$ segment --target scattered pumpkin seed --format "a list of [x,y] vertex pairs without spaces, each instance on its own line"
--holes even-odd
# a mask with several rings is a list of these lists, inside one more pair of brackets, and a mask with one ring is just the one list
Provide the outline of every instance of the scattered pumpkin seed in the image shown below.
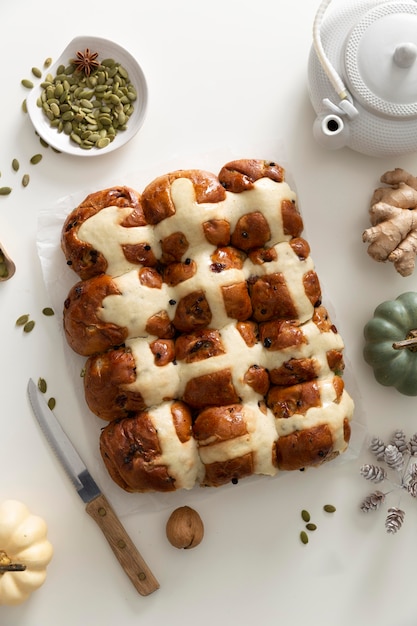
[[336,507],[332,505],[328,504],[327,504],[323,506],[324,511],[330,513],[334,513],[336,511]]
[[48,68],[52,63],[52,59],[51,57],[47,57],[44,62],[44,68]]
[[21,82],[22,86],[23,86],[28,89],[32,89],[34,87],[34,83],[31,80],[27,79],[22,79]]
[[27,113],[27,102],[25,98],[22,102],[21,108],[22,106],[22,111],[25,113]]
[[42,73],[40,69],[36,67],[32,67],[31,72],[32,70],[32,73],[35,77],[40,78],[42,77]]
[[307,533],[305,531],[301,531],[300,534],[300,539],[303,544],[307,544],[309,540]]
[[42,311],[42,313],[46,316],[53,316],[54,314],[54,310],[50,307],[45,307]]
[[18,160],[19,159],[14,158],[12,161],[12,168],[16,173],[19,170],[20,164]]
[[24,174],[22,178],[22,186],[25,187],[29,184],[30,178],[29,174]]
[[306,525],[306,529],[310,531],[315,531],[317,528],[316,524],[312,523],[307,523]]
[[10,194],[12,190],[12,188],[8,186],[3,186],[5,187],[0,187],[0,195],[1,195],[5,196]]
[[31,157],[30,162],[32,164],[38,164],[42,159],[42,154],[36,154]]
[[16,326],[23,326],[27,323],[29,319],[29,315],[28,314],[24,314],[17,318],[17,319],[15,323]]
[[46,393],[47,389],[47,384],[45,379],[40,377],[38,380],[38,386],[39,390],[43,393]]
[[49,144],[41,137],[39,137],[39,140],[41,144],[44,148],[48,148],[49,146]]
[[50,397],[47,403],[50,410],[52,410],[54,409],[56,405],[56,401],[54,397]]
[[28,333],[32,331],[35,325],[35,321],[31,320],[30,320],[26,322],[26,323],[23,327],[23,331],[26,333]]
[[303,521],[308,522],[310,521],[311,517],[308,511],[306,510],[302,510],[301,512],[301,516],[303,520]]

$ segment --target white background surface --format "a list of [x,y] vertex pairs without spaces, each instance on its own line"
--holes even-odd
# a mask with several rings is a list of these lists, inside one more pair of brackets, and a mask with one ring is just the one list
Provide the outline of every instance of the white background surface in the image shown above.
[[[358,388],[355,396],[370,433],[388,439],[397,427],[411,435],[417,431],[416,400],[379,386],[362,357],[364,326],[379,303],[416,288],[417,275],[402,279],[390,265],[377,264],[368,257],[360,236],[368,225],[369,198],[384,171],[402,166],[417,174],[417,155],[379,159],[344,150],[329,153],[318,146],[311,137],[314,114],[308,99],[306,70],[316,3],[305,0],[265,0],[260,4],[242,0],[212,0],[206,4],[189,0],[101,2],[97,5],[24,0],[0,3],[2,73],[0,183],[14,187],[11,196],[0,198],[0,240],[16,262],[17,272],[11,280],[0,285],[1,357],[0,499],[17,498],[46,519],[55,552],[44,586],[20,607],[0,607],[0,626],[104,626],[220,624],[290,624],[412,626],[416,623],[415,568],[417,553],[417,503],[404,493],[401,502],[407,518],[396,536],[385,533],[383,510],[366,516],[358,510],[360,502],[374,487],[359,475],[360,465],[370,459],[367,451],[352,461],[273,479],[252,480],[206,493],[174,494],[171,499],[122,495],[98,470],[97,442],[86,417],[80,390],[69,376],[60,329],[60,310],[53,319],[42,316],[42,308],[52,303],[44,284],[36,246],[39,213],[55,209],[60,198],[82,190],[95,191],[126,178],[131,171],[145,184],[172,162],[188,168],[208,165],[217,172],[229,156],[272,159],[284,163],[295,183],[315,266],[332,306]],[[94,159],[79,159],[43,149],[20,105],[27,93],[19,82],[48,57],[56,58],[73,37],[88,34],[109,38],[126,47],[141,62],[149,85],[149,109],[142,131],[123,149]],[[115,506],[132,537],[162,585],[158,591],[145,599],[136,593],[38,431],[26,397],[27,379],[41,377],[48,382],[48,393],[57,399],[56,413]],[[167,544],[164,525],[172,509],[184,503],[196,506],[206,526],[204,542],[193,551],[179,551]],[[318,527],[306,547],[299,542],[301,508],[308,508]],[[26,312],[37,322],[33,332],[25,336],[14,321]],[[326,517],[321,508],[327,501],[337,506],[336,515]],[[39,151],[44,155],[41,163],[31,167],[28,159]],[[22,163],[19,173],[12,172],[11,161],[15,156]],[[19,182],[26,171],[32,178],[25,190]]]

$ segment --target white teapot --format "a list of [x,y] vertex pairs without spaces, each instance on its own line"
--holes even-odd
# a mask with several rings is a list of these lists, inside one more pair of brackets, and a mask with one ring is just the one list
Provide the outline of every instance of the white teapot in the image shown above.
[[324,0],[319,7],[313,26],[313,44],[308,61],[308,78],[310,99],[317,114],[313,129],[314,136],[320,144],[330,149],[336,149],[346,146],[361,153],[373,156],[393,156],[417,151],[417,0],[336,0],[329,9],[332,0]]

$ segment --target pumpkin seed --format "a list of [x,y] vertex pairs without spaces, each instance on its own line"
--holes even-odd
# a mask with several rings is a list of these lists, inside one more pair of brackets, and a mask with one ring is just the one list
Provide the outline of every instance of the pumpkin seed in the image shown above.
[[14,158],[12,161],[12,168],[16,173],[19,170],[20,164],[18,160],[19,159]]
[[46,316],[53,316],[54,314],[54,310],[50,307],[45,307],[42,311],[42,313]]
[[45,379],[40,377],[38,380],[38,386],[39,390],[43,393],[46,393],[47,389],[47,384]]
[[56,401],[54,397],[50,397],[47,403],[50,410],[52,410],[54,409],[56,405]]
[[307,525],[306,523],[306,529],[310,531],[315,531],[317,528],[316,524],[312,523],[308,523]]
[[27,102],[25,98],[22,102],[21,108],[22,106],[22,111],[25,113],[27,113]]
[[306,510],[302,510],[301,512],[301,516],[303,520],[303,521],[308,522],[310,521],[311,517],[308,511]]
[[12,190],[12,188],[7,186],[2,186],[4,187],[0,187],[0,195],[5,196],[10,194]]
[[39,140],[41,144],[44,148],[48,148],[49,146],[49,144],[41,137],[39,137]]
[[24,314],[17,318],[17,319],[15,323],[16,326],[23,326],[27,323],[29,319],[29,315],[28,314]]
[[31,157],[30,162],[32,164],[38,164],[42,159],[42,154],[36,154]]
[[47,57],[44,62],[44,68],[48,68],[52,63],[52,59],[51,57]]
[[63,113],[61,117],[63,121],[71,121],[73,118],[74,120],[74,111],[70,110],[68,110]]
[[23,86],[28,89],[32,89],[34,87],[34,83],[31,80],[27,79],[22,79],[21,82],[22,86]]
[[32,331],[35,325],[35,321],[31,320],[29,320],[23,327],[23,331],[26,333],[28,333]]
[[22,178],[22,185],[23,187],[27,187],[29,183],[30,179],[29,175],[28,174],[24,174],[24,176]]
[[60,113],[60,109],[57,103],[56,102],[52,102],[51,104],[50,102],[50,108],[52,112],[55,117],[59,117]]
[[334,513],[336,511],[336,507],[332,505],[328,504],[327,504],[323,506],[324,511],[330,513]]
[[35,77],[40,78],[42,77],[42,73],[40,69],[36,67],[32,67],[32,73]]
[[71,132],[70,134],[70,138],[76,143],[79,145],[81,145],[82,141],[80,137],[75,132]]
[[103,148],[108,146],[110,143],[110,138],[108,137],[102,137],[96,142],[96,146],[99,148]]
[[303,544],[307,544],[309,540],[307,533],[305,531],[301,531],[300,535],[300,539]]
[[122,66],[121,65],[118,67],[118,71],[122,78],[127,79],[128,77],[128,73],[126,69]]

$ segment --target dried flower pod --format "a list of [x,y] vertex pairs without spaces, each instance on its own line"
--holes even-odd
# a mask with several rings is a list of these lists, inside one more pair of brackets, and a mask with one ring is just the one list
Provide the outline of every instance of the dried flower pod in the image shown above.
[[188,549],[196,547],[202,541],[204,533],[204,525],[198,513],[190,507],[186,506],[182,506],[174,510],[171,514],[166,525],[166,534],[169,541],[174,547]]
[[374,510],[377,510],[385,500],[385,494],[379,491],[375,491],[364,499],[361,503],[360,508],[363,512],[367,513]]
[[385,443],[379,438],[378,437],[374,437],[371,441],[370,445],[369,446],[370,451],[375,455],[378,461],[380,461],[384,460],[385,449],[386,447]]
[[391,444],[386,447],[385,452],[384,459],[389,467],[398,471],[402,470],[404,466],[404,459],[403,455],[398,448],[394,445]]
[[382,482],[387,476],[387,472],[383,467],[370,464],[366,464],[362,466],[360,471],[362,476],[366,479],[376,483]]
[[388,514],[386,520],[385,525],[387,532],[393,534],[397,532],[401,527],[403,523],[405,512],[397,507],[390,507],[388,510]]

